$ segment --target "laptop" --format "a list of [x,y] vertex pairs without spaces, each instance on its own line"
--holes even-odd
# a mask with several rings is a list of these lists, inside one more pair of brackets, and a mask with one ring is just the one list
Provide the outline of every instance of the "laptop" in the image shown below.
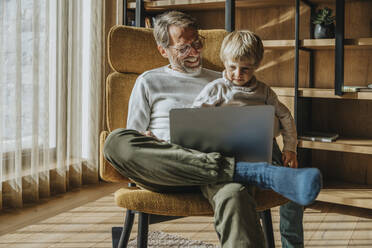
[[274,132],[274,107],[270,105],[258,105],[256,106],[245,106],[241,107],[233,106],[220,107],[198,108],[174,109],[170,111],[170,130],[171,142],[187,148],[195,149],[204,152],[219,152],[225,156],[234,156],[238,161],[259,162],[267,162],[271,163]]

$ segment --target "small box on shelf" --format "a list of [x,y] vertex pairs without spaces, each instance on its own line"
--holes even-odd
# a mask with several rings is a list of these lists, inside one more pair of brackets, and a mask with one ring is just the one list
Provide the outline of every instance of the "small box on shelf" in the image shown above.
[[362,88],[358,90],[361,92],[372,92],[372,88],[368,88],[367,86],[367,88]]
[[332,142],[336,140],[339,136],[339,134],[333,133],[321,132],[313,131],[311,132],[304,132],[301,136],[300,134],[299,139],[313,141],[328,142]]

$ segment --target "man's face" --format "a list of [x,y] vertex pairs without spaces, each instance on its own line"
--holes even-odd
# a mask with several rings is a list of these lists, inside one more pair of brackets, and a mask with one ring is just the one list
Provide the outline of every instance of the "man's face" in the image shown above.
[[197,30],[190,28],[184,28],[173,25],[169,27],[170,41],[170,45],[164,49],[170,62],[172,69],[183,72],[190,73],[199,71],[201,68],[201,53],[203,45],[201,38],[198,34]]
[[226,74],[226,78],[231,81],[234,85],[241,86],[242,86],[249,82],[252,78],[257,67],[258,66],[254,66],[252,61],[244,60],[238,61],[234,61],[230,59],[227,59],[224,63]]

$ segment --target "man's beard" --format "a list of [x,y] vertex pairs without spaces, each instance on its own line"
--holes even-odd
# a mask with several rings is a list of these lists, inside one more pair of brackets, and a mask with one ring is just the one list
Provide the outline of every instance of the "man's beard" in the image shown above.
[[[196,73],[201,71],[202,65],[201,60],[202,62],[202,57],[200,53],[197,57],[192,57],[190,56],[186,58],[181,61],[176,58],[175,60],[174,57],[170,56],[169,59],[172,69],[178,70],[187,73]],[[196,59],[195,58],[198,60],[199,64],[198,66],[193,67],[189,67],[184,63],[191,62]]]

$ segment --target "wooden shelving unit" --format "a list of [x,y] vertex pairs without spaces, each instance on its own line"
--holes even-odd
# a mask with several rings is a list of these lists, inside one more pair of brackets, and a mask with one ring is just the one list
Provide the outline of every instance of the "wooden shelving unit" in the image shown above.
[[[343,181],[333,182],[329,182],[325,181],[323,188],[317,198],[318,201],[333,203],[362,208],[372,209],[372,185],[358,184],[352,184]],[[304,140],[299,140],[298,147],[313,150],[335,151],[339,152],[372,155],[372,139],[354,138],[348,138],[342,137],[333,142],[316,142]],[[372,92],[366,92],[346,93],[342,96],[338,96],[334,94],[334,89],[299,88],[298,93],[300,97],[316,98],[349,99],[354,99],[359,100],[363,99],[368,100],[372,100]],[[294,97],[294,87],[271,87],[279,97]]]
[[[302,49],[307,56],[308,62],[307,70],[302,70],[308,75],[310,88],[300,88],[298,78],[295,84],[295,103],[299,106],[296,110],[300,113],[297,121],[299,133],[316,130],[336,132],[342,137],[333,142],[319,142],[300,140],[298,144],[301,162],[321,169],[325,174],[324,188],[316,199],[320,201],[372,209],[372,187],[366,167],[359,166],[360,160],[364,163],[372,163],[372,139],[368,121],[372,116],[369,110],[372,102],[372,92],[343,92],[343,85],[355,85],[359,81],[361,86],[365,86],[369,83],[368,78],[368,69],[364,70],[362,65],[368,63],[368,55],[372,46],[372,33],[363,28],[369,26],[371,5],[361,1],[349,2],[348,6],[344,5],[346,1],[340,0],[336,1],[328,1],[336,16],[335,39],[302,39],[296,38],[299,45],[294,49]],[[310,6],[310,13],[326,5]],[[366,10],[364,13],[353,11],[355,6]],[[339,180],[336,184],[327,180]],[[305,1],[318,4],[320,1]],[[351,184],[347,181],[353,181],[359,184]],[[300,70],[297,60],[296,70]],[[356,179],[356,175],[365,175]],[[294,28],[299,32],[298,25]],[[339,168],[332,170],[332,166]],[[306,37],[312,37],[311,33]],[[356,101],[345,101],[349,99]]]

